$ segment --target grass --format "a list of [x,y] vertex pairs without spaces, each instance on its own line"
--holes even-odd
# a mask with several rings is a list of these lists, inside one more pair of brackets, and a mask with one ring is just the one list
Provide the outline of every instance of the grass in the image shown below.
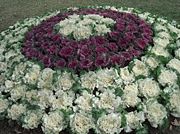
[[77,6],[98,5],[109,5],[120,6],[133,7],[141,9],[145,11],[148,11],[152,13],[167,17],[170,20],[176,20],[179,24],[180,22],[180,0],[0,0],[0,31],[2,31],[9,27],[7,26],[13,25],[16,21],[23,20],[24,18],[37,16],[38,15],[42,15],[46,12],[54,10],[68,7],[73,6]]

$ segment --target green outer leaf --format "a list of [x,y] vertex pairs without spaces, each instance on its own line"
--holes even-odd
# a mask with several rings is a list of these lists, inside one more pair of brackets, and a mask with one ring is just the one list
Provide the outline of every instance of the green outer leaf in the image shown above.
[[120,96],[120,98],[123,94],[123,90],[119,87],[115,88],[115,95]]
[[121,126],[124,127],[128,124],[127,123],[126,119],[125,114],[121,114]]
[[164,118],[163,120],[163,124],[159,126],[159,130],[162,131],[168,128],[170,124],[169,119],[168,118]]
[[157,81],[159,76],[161,73],[161,66],[156,67],[154,70],[151,70],[151,73],[150,73],[155,80]]
[[148,126],[144,124],[142,127],[136,130],[136,134],[149,134],[148,131]]
[[92,111],[92,116],[96,121],[105,113],[107,112],[103,109],[93,108]]

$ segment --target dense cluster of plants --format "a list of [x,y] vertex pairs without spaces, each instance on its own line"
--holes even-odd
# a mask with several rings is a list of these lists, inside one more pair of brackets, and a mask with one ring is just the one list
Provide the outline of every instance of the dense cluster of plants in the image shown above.
[[110,134],[134,131],[138,133],[148,133],[148,123],[153,127],[158,128],[165,127],[169,116],[180,117],[180,39],[180,31],[176,22],[170,22],[165,19],[149,13],[130,8],[118,8],[106,6],[104,7],[75,8],[69,9],[65,12],[56,12],[40,17],[26,19],[11,26],[6,30],[0,33],[0,118],[6,118],[15,120],[21,124],[24,128],[31,129],[37,128],[40,125],[45,134],[57,134],[67,128],[72,133],[86,134],[92,129],[95,133]]

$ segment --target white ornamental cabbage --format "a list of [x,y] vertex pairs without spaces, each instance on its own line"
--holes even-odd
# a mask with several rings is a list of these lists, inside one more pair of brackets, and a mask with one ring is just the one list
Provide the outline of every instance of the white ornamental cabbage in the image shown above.
[[132,84],[125,85],[124,90],[123,88],[124,93],[132,93],[136,95],[138,95],[139,91],[138,92],[138,87],[137,83],[130,83]]
[[180,72],[180,60],[179,60],[175,58],[171,60],[170,60],[168,64],[167,63],[167,67],[169,67],[176,70],[179,74]]
[[101,116],[98,120],[97,122],[97,126],[99,129],[101,133],[108,134],[120,133],[122,129],[121,128],[121,117],[120,115],[115,113],[111,113],[111,114]]
[[92,30],[90,26],[79,26],[73,33],[73,37],[77,40],[85,39],[89,38],[92,34]]
[[50,88],[52,85],[54,71],[53,70],[49,68],[46,68],[42,70],[41,76],[38,81],[38,88]]
[[138,114],[135,110],[135,112],[130,112],[126,114],[125,113],[126,121],[127,124],[125,130],[126,132],[130,132],[133,130],[131,129],[136,129],[142,126],[142,124],[141,123],[145,121],[144,112],[139,112]]
[[11,50],[5,53],[5,61],[7,61],[7,62],[12,60],[9,59],[18,55],[15,50]]
[[59,33],[60,33],[65,36],[71,35],[73,32],[74,31],[76,30],[76,26],[75,28],[74,24],[68,24],[70,25],[65,24],[67,25],[62,28],[60,28]]
[[170,85],[165,87],[163,90],[163,91],[165,94],[169,94],[169,95],[176,91],[180,90],[179,86],[176,84],[172,85]]
[[59,111],[54,111],[50,112],[48,114],[44,114],[43,118],[42,119],[43,123],[41,124],[43,125],[42,128],[43,132],[46,134],[59,134],[59,132],[60,132],[66,127],[63,113]]
[[41,90],[39,90],[37,95],[38,99],[38,104],[41,108],[42,109],[48,108],[49,107],[51,103],[50,102],[50,97],[53,96],[53,92],[51,90],[43,89]]
[[180,60],[180,48],[176,50],[175,53],[176,58]]
[[134,107],[141,101],[139,97],[138,96],[139,91],[138,93],[138,88],[137,84],[132,84],[130,85],[126,85],[124,89],[124,94],[122,96],[122,102],[125,107]]
[[118,11],[120,9],[113,6],[107,6],[104,8],[109,9],[110,9],[114,11]]
[[[13,58],[8,62],[7,61],[8,65],[7,63],[8,67],[13,67],[11,66],[15,63],[16,64],[20,63],[18,64],[22,64],[21,60],[22,60],[26,57],[23,55],[19,54],[19,55]],[[19,67],[18,69],[16,65],[15,69],[16,71],[20,71],[18,72],[24,73],[23,70],[22,71]],[[25,62],[25,64],[26,64],[26,63]]]
[[80,134],[87,134],[89,131],[89,129],[94,128],[95,124],[94,126],[93,120],[91,116],[85,113],[81,112],[80,113],[76,113],[70,116],[70,124],[72,131],[77,133]]
[[[2,59],[4,59],[4,55],[3,54],[4,51],[5,51],[5,45],[6,45],[6,42],[2,40],[0,41],[0,56],[3,56],[0,58],[0,61],[3,61]],[[0,34],[1,35],[1,33]],[[1,58],[3,58],[1,59]]]
[[180,29],[178,28],[177,28],[171,24],[168,24],[168,29],[172,32],[177,34],[178,36],[179,38],[180,36]]
[[37,128],[40,123],[41,123],[41,119],[43,115],[43,113],[39,111],[35,110],[37,111],[28,111],[25,116],[23,120],[23,127],[27,129],[32,129]]
[[90,15],[85,15],[84,18],[87,19],[85,18],[91,19],[97,21],[99,21],[103,19],[104,17],[99,15],[93,14],[88,14]]
[[62,74],[58,76],[57,84],[60,89],[64,90],[68,90],[72,87],[75,82],[72,77],[72,74],[67,72],[63,72]]
[[[80,16],[76,14],[72,14],[74,15],[70,15],[70,16],[59,23],[56,25],[58,25],[63,28],[64,27],[68,25],[72,25],[79,21],[80,21]],[[68,20],[68,18],[69,18],[69,19]]]
[[116,23],[115,22],[115,21],[110,18],[105,18],[102,16],[94,14],[84,15],[79,15],[73,14],[75,15],[70,15],[69,17],[62,21],[60,21],[57,25],[56,23],[56,27],[58,27],[59,33],[60,33],[65,36],[73,36],[73,38],[77,40],[86,39],[90,37],[90,36],[97,35],[103,35],[111,31],[110,26],[111,26]]
[[155,29],[158,31],[163,31],[167,32],[168,31],[167,27],[161,24],[157,23],[156,25],[155,23]]
[[[123,7],[119,8],[118,9],[119,12],[132,13],[134,9],[132,8],[128,8],[125,10],[124,11]],[[110,9],[111,9],[111,8],[110,7]],[[113,9],[114,9],[114,8],[113,7]]]
[[164,86],[167,84],[168,85],[172,85],[176,84],[177,80],[177,76],[175,72],[174,71],[163,68],[161,71],[161,72],[158,78],[159,83]]
[[0,114],[4,112],[8,109],[9,103],[7,99],[0,98]]
[[112,25],[116,23],[113,19],[109,18],[104,18],[100,20],[100,24],[101,23],[108,25]]
[[[138,16],[144,20],[148,20],[146,19],[149,18],[150,13],[146,12],[142,13],[139,13]],[[132,11],[131,10],[131,12],[132,12]]]
[[114,83],[115,85],[115,80],[120,78],[119,77],[117,70],[116,70],[112,68],[109,69],[101,69],[96,72],[97,78],[97,86],[98,88],[102,88],[105,87],[105,88],[113,85]]
[[164,119],[168,118],[167,117],[167,113],[166,109],[163,105],[159,103],[155,100],[149,100],[146,105],[146,109],[145,113],[147,114],[146,116],[151,125],[156,128],[160,125],[162,125],[164,122],[163,123]]
[[154,45],[160,46],[164,48],[165,48],[169,45],[170,41],[169,39],[164,39],[157,37],[155,37],[154,39],[153,37]]
[[159,36],[160,38],[167,39],[172,39],[172,38],[168,32],[162,31],[160,32],[158,32],[156,36]]
[[12,107],[8,109],[8,117],[12,119],[13,120],[18,120],[26,111],[26,106],[22,104],[14,104],[11,106]]
[[[71,18],[69,20],[70,20],[76,23],[77,22],[80,21],[81,18],[80,18],[80,15],[74,14],[69,16],[68,18]],[[68,20],[68,19],[67,20]]]
[[60,90],[56,92],[56,95],[51,94],[50,98],[49,96],[49,101],[53,110],[60,109],[64,109],[64,110],[68,108],[69,107],[71,107],[73,103],[74,97],[72,94],[73,93],[63,91],[61,90]]
[[38,99],[38,91],[36,90],[28,90],[30,91],[27,91],[26,90],[25,95],[24,99],[30,103],[33,104],[37,104],[38,102],[37,103]]
[[97,98],[95,100],[94,98],[94,103],[100,108],[104,109],[113,110],[117,108],[120,104],[121,102],[121,98],[116,96],[112,91],[113,90],[105,90],[103,93],[99,94]]
[[21,99],[25,97],[27,87],[24,85],[19,85],[15,86],[10,92],[10,96],[11,94],[10,100],[17,101],[19,99]]
[[106,33],[111,32],[111,29],[110,28],[106,28],[108,27],[104,24],[100,25],[98,25],[95,27],[95,31],[99,34],[96,35],[102,35]]
[[97,85],[97,77],[95,73],[91,71],[89,71],[89,72],[81,76],[80,81],[81,79],[81,86],[84,88],[90,89],[94,89]]
[[147,98],[156,97],[160,94],[160,90],[161,91],[159,86],[157,82],[154,80],[150,78],[145,78],[147,79],[142,79],[138,81],[139,85],[139,90],[142,95]]
[[[16,66],[14,70],[11,78],[13,78],[11,79],[17,81],[21,81],[20,78],[21,80],[24,76],[26,67],[27,67],[27,63],[29,62],[25,63],[27,62],[23,63],[22,62],[20,63]],[[12,66],[12,65],[11,64],[11,66]]]
[[177,40],[176,43],[177,47],[180,47],[180,40]]
[[6,80],[5,83],[5,87],[9,90],[10,90],[15,86],[15,82],[14,82],[10,80]]
[[92,110],[92,104],[93,102],[92,101],[94,96],[91,94],[89,94],[86,90],[82,92],[82,95],[78,96],[76,100],[75,101],[75,102],[80,109],[84,111],[88,111]]
[[128,70],[128,67],[123,67],[125,68],[121,68],[120,71],[120,77],[122,78],[123,82],[123,83],[127,84],[133,82],[135,79],[134,74]]
[[170,110],[173,112],[171,114],[176,117],[180,117],[180,91],[178,90],[174,92],[170,95],[170,101],[169,99],[170,103]]
[[148,68],[147,67],[142,61],[135,59],[133,68],[132,69],[133,73],[134,71],[135,76],[144,75],[142,76],[147,76],[148,74]]
[[4,86],[5,80],[5,74],[3,73],[1,74],[0,75],[0,93],[2,93],[2,91],[6,89],[5,84]]
[[32,84],[36,84],[37,81],[40,73],[41,69],[39,65],[33,65],[31,69],[30,67],[28,74],[27,72],[24,78],[25,83]]
[[151,52],[158,56],[160,56],[169,57],[170,55],[168,51],[163,47],[159,45],[155,45],[152,49]]
[[86,26],[91,25],[95,25],[96,23],[97,22],[92,19],[91,19],[87,17],[85,15],[83,20],[79,21],[78,25],[82,25]]
[[142,57],[142,59],[141,57],[142,61],[146,63],[150,68],[151,69],[155,69],[159,64],[159,62],[157,61],[158,60],[153,57]]
[[0,72],[2,72],[6,71],[7,67],[7,63],[3,62],[0,61]]

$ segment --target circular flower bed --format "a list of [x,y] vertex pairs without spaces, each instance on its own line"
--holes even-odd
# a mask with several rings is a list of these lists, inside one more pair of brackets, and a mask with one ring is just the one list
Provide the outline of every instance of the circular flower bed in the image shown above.
[[106,6],[106,7],[73,8],[60,12],[59,11],[40,17],[26,19],[11,26],[7,30],[0,33],[0,117],[15,120],[21,124],[24,128],[31,129],[37,128],[40,125],[45,134],[57,134],[66,129],[73,133],[85,134],[92,130],[95,133],[105,133],[110,134],[133,131],[139,133],[148,133],[148,123],[153,127],[160,128],[166,125],[169,116],[180,117],[180,39],[180,31],[176,22],[169,22],[165,19],[149,13],[130,8],[118,8]]

